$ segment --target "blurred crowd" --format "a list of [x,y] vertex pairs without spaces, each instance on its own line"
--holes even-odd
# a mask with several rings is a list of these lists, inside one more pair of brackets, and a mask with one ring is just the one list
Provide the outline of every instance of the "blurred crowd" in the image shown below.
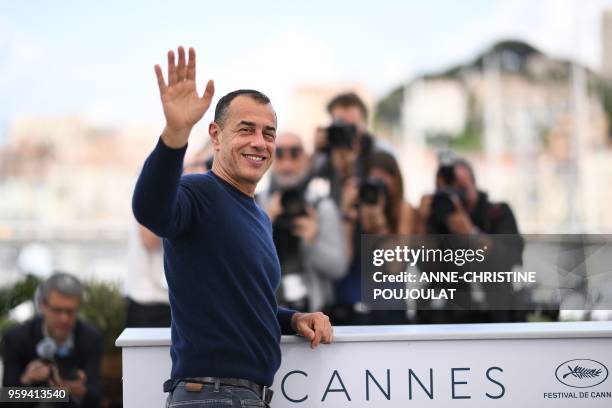
[[[463,323],[524,321],[527,313],[502,308],[513,309],[512,287],[507,285],[501,298],[505,301],[491,310],[492,303],[468,301],[442,305],[419,303],[420,310],[405,302],[396,302],[385,310],[374,310],[362,297],[362,251],[361,238],[363,234],[382,236],[399,235],[405,237],[438,234],[453,234],[470,237],[486,244],[494,234],[514,234],[519,237],[511,256],[505,256],[497,270],[510,270],[521,263],[523,245],[513,212],[507,204],[490,202],[486,193],[478,189],[473,169],[466,160],[450,155],[442,156],[437,173],[432,175],[431,193],[422,197],[418,208],[413,208],[404,195],[404,181],[393,146],[368,131],[368,108],[357,94],[350,92],[337,95],[328,103],[329,125],[315,129],[314,146],[305,146],[303,136],[290,131],[280,131],[276,138],[276,157],[271,169],[268,186],[256,195],[256,199],[269,216],[273,226],[273,235],[281,267],[282,279],[277,295],[279,305],[302,311],[325,311],[336,325],[361,325],[427,323]],[[130,275],[127,286],[129,299],[128,326],[167,326],[170,318],[163,278],[161,241],[143,227],[135,225],[130,244]],[[209,150],[203,149],[185,163],[185,173],[208,171],[212,166],[212,156]],[[456,287],[469,298],[474,296],[470,287]]]
[[[335,325],[361,325],[435,323],[513,322],[527,320],[527,312],[511,306],[520,302],[511,285],[498,287],[479,299],[472,286],[455,286],[461,295],[454,303],[437,305],[427,301],[410,304],[404,301],[389,302],[389,308],[375,309],[362,298],[362,236],[401,236],[405,238],[421,236],[462,236],[504,252],[491,257],[497,264],[488,266],[493,270],[510,270],[521,263],[524,245],[513,212],[507,204],[491,202],[485,192],[480,190],[470,163],[463,159],[448,155],[441,158],[437,172],[432,174],[431,193],[422,197],[416,209],[405,199],[403,176],[392,146],[368,131],[368,108],[356,93],[342,93],[328,102],[329,124],[315,129],[314,146],[306,146],[303,136],[290,131],[280,131],[276,138],[276,154],[265,189],[256,195],[256,200],[269,216],[282,274],[277,296],[279,305],[302,311],[324,311]],[[101,391],[100,374],[101,332],[78,317],[84,289],[76,277],[63,273],[56,273],[41,284],[36,295],[38,315],[6,331],[2,338],[3,386],[44,385],[70,388],[72,406],[99,406]],[[128,269],[124,289],[126,304],[126,327],[169,327],[171,322],[167,285],[165,281],[162,240],[134,220],[130,229],[127,249]],[[206,172],[212,168],[212,150],[204,147],[184,162],[184,174]],[[500,233],[517,237],[509,247],[492,242]],[[442,270],[445,265],[434,265]]]

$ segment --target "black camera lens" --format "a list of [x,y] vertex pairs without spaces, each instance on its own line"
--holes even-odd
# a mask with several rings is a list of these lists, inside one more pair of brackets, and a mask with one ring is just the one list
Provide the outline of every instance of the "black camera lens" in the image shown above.
[[303,192],[299,189],[291,189],[283,192],[281,196],[281,203],[284,215],[286,215],[290,217],[294,217],[306,214],[306,205]]
[[359,201],[364,204],[374,205],[378,203],[382,196],[385,201],[388,200],[388,190],[385,184],[381,180],[374,178],[368,178],[361,183],[359,191]]
[[431,209],[431,213],[433,218],[439,223],[445,224],[447,219],[449,215],[455,211],[455,206],[452,197],[453,192],[445,190],[438,190],[434,195],[432,200]]
[[335,123],[327,128],[327,139],[328,145],[330,149],[339,148],[352,148],[354,140],[357,136],[357,131],[355,126],[353,125],[341,123]]
[[454,166],[452,165],[443,165],[439,167],[438,174],[442,177],[443,181],[446,185],[452,185],[455,181]]

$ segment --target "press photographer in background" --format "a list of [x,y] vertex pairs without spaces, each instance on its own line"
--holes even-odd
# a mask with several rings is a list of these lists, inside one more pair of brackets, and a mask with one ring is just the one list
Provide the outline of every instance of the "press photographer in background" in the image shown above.
[[[467,241],[480,248],[487,247],[485,261],[474,266],[481,271],[512,271],[515,266],[521,265],[524,242],[519,232],[517,222],[509,205],[503,202],[497,203],[489,201],[487,193],[478,190],[472,166],[465,160],[460,158],[448,158],[440,165],[436,173],[436,188],[435,193],[422,198],[418,212],[419,223],[416,230],[421,234],[450,234],[462,237],[463,242]],[[455,302],[444,310],[419,310],[418,314],[420,323],[502,322],[525,321],[526,311],[510,310],[517,305],[517,298],[511,283],[481,284],[485,299],[475,299],[474,284],[458,283],[456,287],[459,294]],[[457,264],[434,265],[424,265],[427,270],[438,267],[443,268],[434,270],[457,270]],[[459,241],[450,239],[453,246]]]
[[279,304],[300,311],[322,310],[333,302],[333,282],[343,277],[347,268],[344,239],[340,214],[334,202],[322,192],[316,191],[316,180],[312,181],[310,177],[310,160],[298,135],[286,132],[276,136],[276,157],[272,167],[269,189],[257,197],[269,215],[273,225],[273,236],[281,267],[281,284],[277,295]]
[[391,154],[379,151],[371,154],[368,173],[361,180],[356,177],[349,179],[344,190],[342,205],[349,263],[349,271],[346,277],[336,284],[337,303],[333,309],[332,314],[336,324],[398,324],[407,323],[404,307],[395,305],[397,310],[381,311],[371,311],[361,300],[361,234],[387,235],[392,234],[410,235],[414,232],[415,211],[404,198],[402,175],[397,162]]
[[[70,397],[70,403],[56,403],[62,407],[98,407],[100,403],[101,384],[100,379],[100,369],[102,349],[102,336],[96,328],[78,318],[78,313],[83,299],[83,287],[79,280],[73,276],[65,273],[55,273],[40,285],[35,298],[41,314],[32,319],[10,329],[3,337],[2,357],[4,366],[3,387],[59,387],[68,389]],[[20,403],[20,407],[37,406]]]
[[368,171],[371,154],[376,151],[392,150],[381,141],[368,132],[368,110],[362,99],[352,92],[336,95],[326,107],[331,119],[331,124],[327,127],[319,128],[315,136],[315,154],[313,160],[314,175],[329,179],[331,189],[330,193],[337,205],[341,204],[344,186],[349,179],[354,177],[364,179]]

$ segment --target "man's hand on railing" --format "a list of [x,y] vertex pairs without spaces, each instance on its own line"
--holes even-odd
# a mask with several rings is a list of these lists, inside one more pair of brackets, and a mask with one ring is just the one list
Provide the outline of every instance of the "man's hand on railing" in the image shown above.
[[333,334],[333,329],[328,316],[320,312],[310,313],[304,313],[296,312],[292,317],[291,324],[296,333],[304,337],[310,341],[311,348],[313,349],[321,343],[328,344],[332,342]]

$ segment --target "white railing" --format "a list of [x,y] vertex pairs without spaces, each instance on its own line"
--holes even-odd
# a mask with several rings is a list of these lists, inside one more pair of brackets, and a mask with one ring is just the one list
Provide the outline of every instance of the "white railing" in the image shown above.
[[[400,407],[413,406],[436,407],[516,407],[557,407],[561,406],[612,407],[612,380],[609,376],[612,364],[612,322],[577,322],[573,323],[541,323],[336,327],[334,343],[311,350],[304,340],[295,336],[282,336],[282,364],[275,378],[273,407]],[[170,329],[126,329],[115,344],[123,349],[123,387],[125,407],[164,407],[166,395],[162,391],[162,382],[169,377],[171,363],[169,353]]]

